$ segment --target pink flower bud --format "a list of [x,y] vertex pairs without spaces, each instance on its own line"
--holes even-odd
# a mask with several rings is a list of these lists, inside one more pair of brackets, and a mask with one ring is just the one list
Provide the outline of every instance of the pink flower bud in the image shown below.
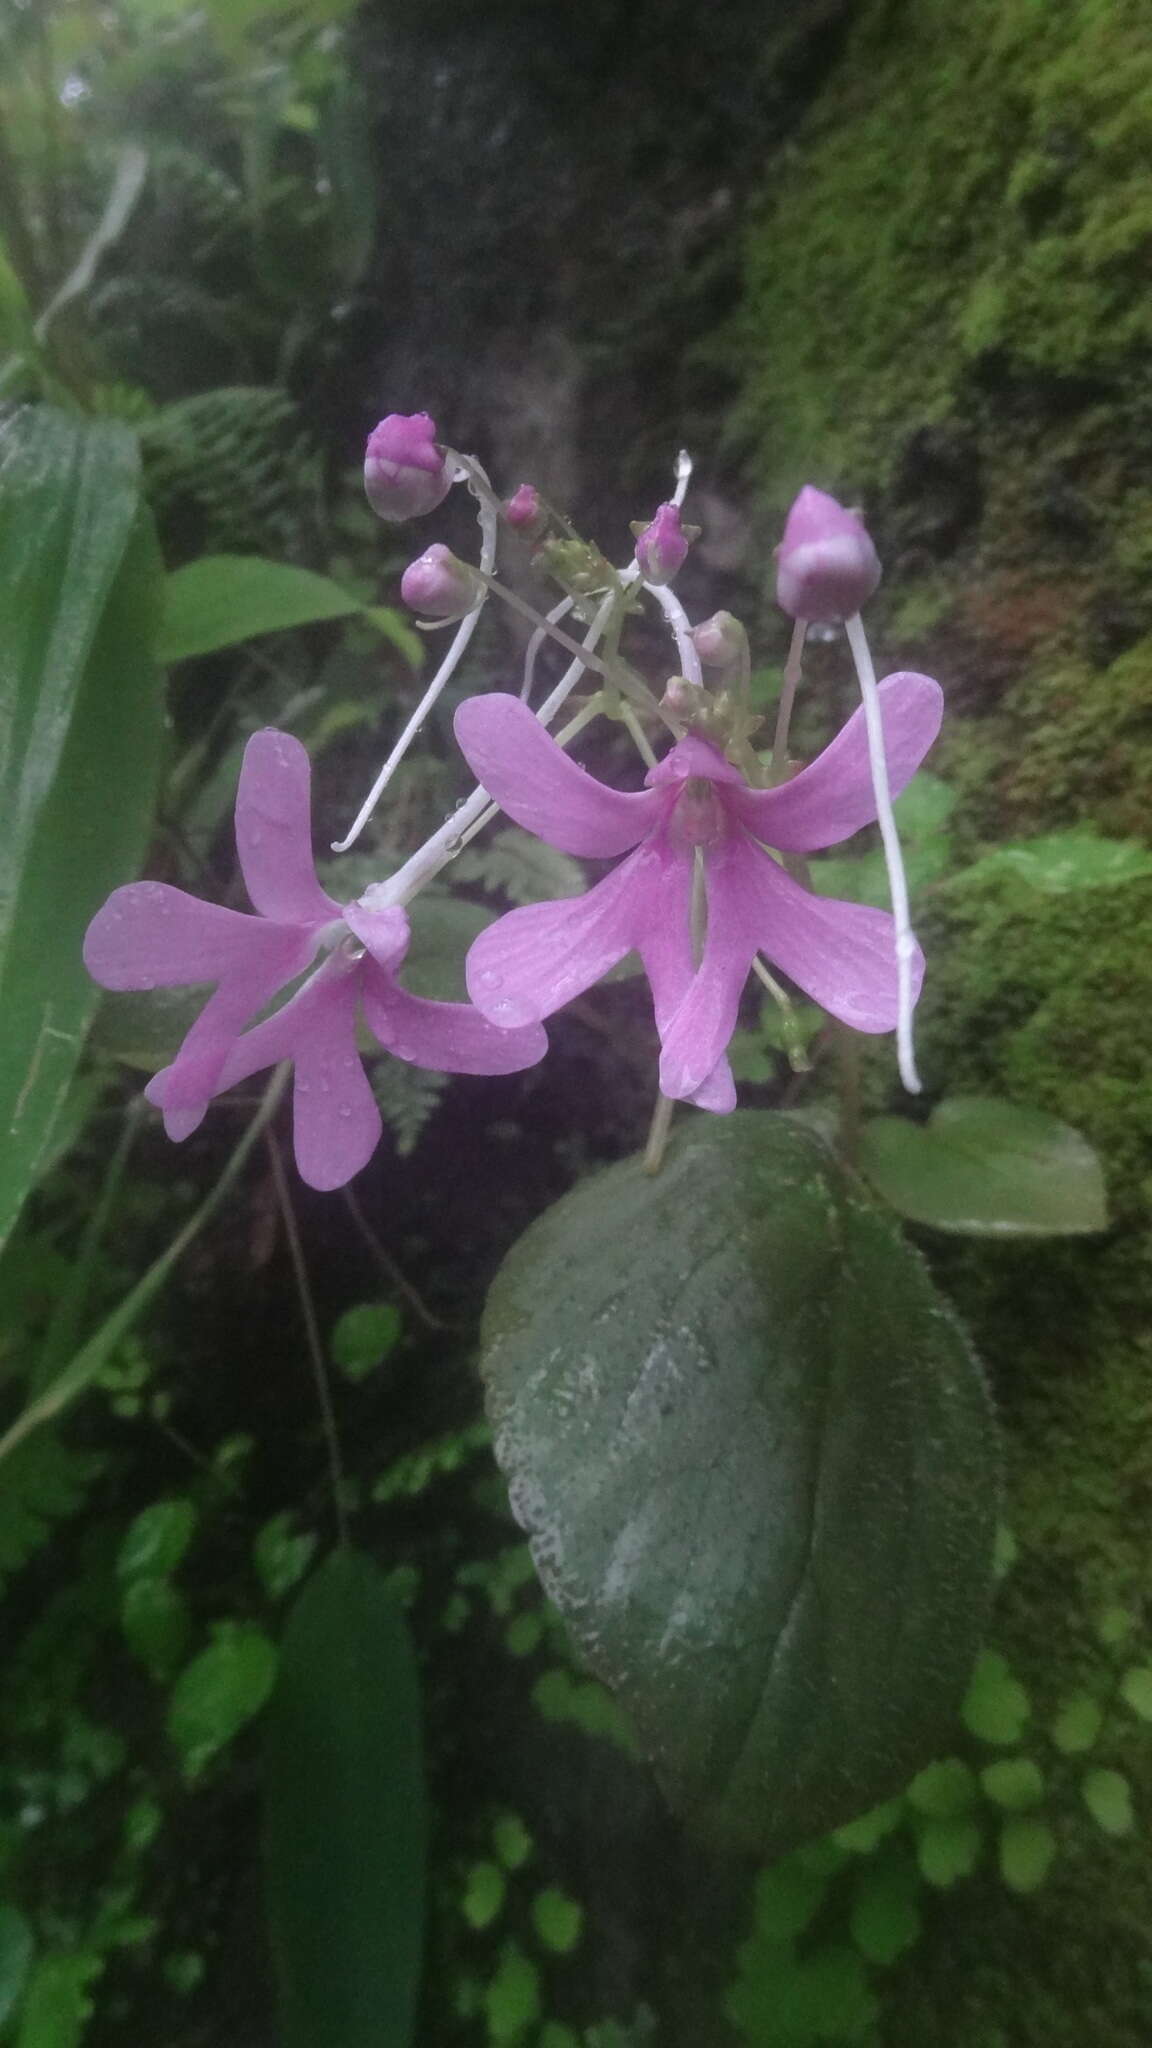
[[659,507],[650,524],[638,534],[635,555],[645,581],[656,584],[669,583],[679,571],[687,554],[690,538],[683,529],[678,508],[669,502]]
[[365,492],[373,509],[381,518],[396,522],[423,515],[435,509],[445,498],[454,480],[451,465],[435,446],[436,432],[435,422],[425,412],[413,415],[391,414],[377,424],[369,437],[365,451],[364,472]]
[[504,517],[509,526],[532,535],[542,529],[546,516],[537,490],[533,485],[525,483],[521,485],[503,507]]
[[843,619],[855,614],[876,588],[882,568],[871,539],[860,519],[830,496],[811,486],[804,486],[791,507],[777,554],[777,604],[794,619],[812,620]]
[[447,620],[463,617],[479,603],[485,594],[485,582],[475,570],[455,556],[446,545],[437,542],[405,569],[401,582],[401,594],[407,604],[429,617]]
[[721,610],[696,626],[691,636],[702,664],[708,667],[721,668],[729,667],[738,660],[747,647],[747,636],[744,628],[730,612]]

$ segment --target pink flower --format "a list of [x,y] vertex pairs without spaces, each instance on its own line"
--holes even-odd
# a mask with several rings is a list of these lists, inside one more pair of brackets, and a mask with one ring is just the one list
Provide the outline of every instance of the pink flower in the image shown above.
[[859,518],[833,498],[810,485],[803,488],[792,504],[777,555],[777,603],[793,619],[816,620],[844,619],[858,612],[877,586],[882,569],[871,537]]
[[[898,991],[891,915],[812,894],[791,878],[760,842],[800,854],[840,843],[876,818],[862,711],[857,711],[820,757],[786,785],[755,790],[709,741],[689,734],[649,774],[643,792],[613,791],[568,758],[518,699],[502,694],[468,699],[456,711],[456,736],[478,779],[512,819],[573,856],[629,856],[583,896],[513,910],[480,935],[468,955],[467,980],[472,999],[495,1023],[521,1027],[541,1020],[592,985],[632,949],[638,950],[651,986],[661,1043],[660,1088],[717,1112],[733,1108],[736,1094],[725,1055],[752,960],[760,952],[827,1011],[864,1033],[888,1032],[897,1023]],[[936,682],[914,673],[894,673],[879,688],[893,790],[906,785],[939,731],[943,698]],[[698,968],[694,961],[691,921],[694,851],[704,852],[708,927]],[[913,977],[917,993],[924,963],[917,953]]]
[[[408,918],[398,906],[373,911],[361,902],[341,907],[320,888],[311,854],[309,758],[298,740],[270,728],[253,735],[245,750],[236,803],[236,848],[256,917],[202,901],[164,883],[142,882],[117,889],[88,926],[83,958],[95,981],[122,992],[211,982],[217,985],[170,1065],[155,1075],[144,1092],[162,1111],[169,1136],[180,1141],[198,1127],[212,1098],[256,1072],[285,1059],[295,1060],[294,1145],[301,1178],[318,1190],[340,1187],[366,1164],[381,1135],[381,1118],[357,1050],[357,1013],[382,1045],[400,1059],[442,1071],[504,1074],[535,1064],[547,1048],[539,1026],[503,1031],[468,1005],[427,1001],[406,992],[395,980],[409,942]],[[242,1027],[283,988],[317,960],[317,970],[278,1011],[246,1031]]]
[[378,423],[370,435],[365,449],[364,480],[366,495],[379,517],[395,522],[427,514],[442,503],[453,483],[453,468],[436,446],[436,423],[425,412],[408,416],[393,413]]

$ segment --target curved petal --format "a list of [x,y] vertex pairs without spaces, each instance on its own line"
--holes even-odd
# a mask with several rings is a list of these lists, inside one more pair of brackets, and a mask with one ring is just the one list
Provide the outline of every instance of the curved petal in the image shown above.
[[465,964],[469,996],[483,1014],[504,1028],[538,1022],[590,987],[638,944],[649,901],[646,879],[663,873],[663,857],[655,847],[644,845],[583,896],[516,908],[481,933],[472,945]]
[[139,882],[116,890],[88,925],[82,954],[89,974],[104,987],[121,991],[217,982],[260,961],[268,964],[305,947],[305,960],[312,943],[312,927],[285,927],[195,898],[180,889],[159,882]]
[[457,1073],[498,1074],[517,1072],[536,1064],[548,1050],[547,1035],[538,1023],[502,1030],[469,1004],[434,1001],[418,997],[401,988],[371,963],[364,964],[361,996],[365,1020],[375,1036],[395,1057],[432,1070]]
[[727,1048],[736,1025],[741,997],[758,943],[749,932],[746,908],[739,886],[740,854],[755,852],[749,841],[732,839],[709,851],[707,858],[708,922],[703,957],[688,989],[662,1034],[660,1086],[664,1094],[675,1099],[692,1099],[705,1090]]
[[[726,805],[757,838],[783,850],[809,851],[837,844],[877,818],[870,771],[863,707],[858,708],[822,754],[790,782],[769,790],[725,791]],[[906,786],[939,733],[944,697],[936,681],[914,672],[897,672],[878,684],[890,786],[894,797]]]
[[283,1008],[235,1042],[219,1077],[216,1093],[285,1058],[295,1060],[293,1104],[295,1161],[303,1181],[319,1191],[338,1189],[360,1171],[374,1152],[382,1131],[382,1120],[356,1048],[356,1009],[361,976],[358,963],[332,958]]
[[[695,972],[691,932],[692,860],[676,853],[663,833],[650,843],[661,864],[646,866],[637,878],[635,909],[638,932],[637,947],[652,992],[657,1032],[662,1035],[687,991]],[[699,1107],[723,1114],[736,1105],[735,1086],[727,1060],[723,1060],[690,1099]]]
[[456,711],[454,725],[458,744],[482,786],[514,821],[561,850],[577,856],[612,856],[635,846],[661,814],[666,801],[658,791],[619,792],[602,783],[566,755],[521,700],[502,692],[466,699]]
[[292,736],[270,728],[255,733],[246,744],[237,793],[235,817],[237,849],[248,895],[259,914],[274,921],[324,923],[339,915],[339,906],[321,889],[315,875],[312,851],[310,797],[311,767],[306,748]]

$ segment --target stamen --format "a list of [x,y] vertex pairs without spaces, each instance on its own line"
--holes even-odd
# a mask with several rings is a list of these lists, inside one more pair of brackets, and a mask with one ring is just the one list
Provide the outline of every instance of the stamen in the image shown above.
[[857,669],[865,718],[873,790],[884,853],[895,927],[895,947],[898,982],[897,1053],[901,1079],[907,1092],[920,1093],[922,1085],[916,1069],[913,1040],[912,962],[916,943],[911,927],[907,887],[898,832],[893,813],[881,712],[874,669],[861,617],[858,612],[845,620],[845,629]]
[[676,482],[671,501],[678,509],[683,506],[694,467],[693,460],[688,451],[683,449],[678,452],[675,467]]
[[781,1034],[785,1053],[793,1073],[810,1072],[812,1065],[792,999],[757,954],[753,958],[752,965],[753,971],[776,1003],[781,1014]]
[[698,971],[703,958],[707,928],[707,895],[704,850],[700,844],[693,848],[693,867],[690,906],[690,927],[694,968]]

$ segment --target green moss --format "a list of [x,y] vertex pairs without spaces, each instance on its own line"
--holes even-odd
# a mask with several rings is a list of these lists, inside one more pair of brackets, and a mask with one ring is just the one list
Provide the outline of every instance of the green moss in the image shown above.
[[748,258],[749,289],[738,339],[747,373],[748,412],[786,488],[819,451],[841,481],[886,471],[884,443],[910,419],[935,420],[952,411],[958,385],[990,355],[1010,369],[1069,379],[1115,372],[1152,337],[1152,302],[1140,284],[1152,228],[1146,166],[1152,142],[1152,59],[1143,0],[1069,0],[1059,9],[1037,0],[975,0],[962,10],[944,0],[874,0],[862,8],[845,52],[752,234]]

